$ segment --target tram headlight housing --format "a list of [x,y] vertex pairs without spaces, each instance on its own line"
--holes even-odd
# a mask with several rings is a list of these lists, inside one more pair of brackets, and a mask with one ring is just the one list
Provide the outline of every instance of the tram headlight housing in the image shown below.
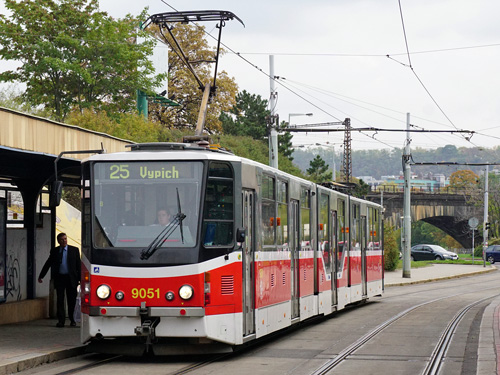
[[194,292],[193,288],[189,285],[183,285],[179,290],[179,294],[180,298],[184,300],[188,300],[191,299],[194,293]]
[[122,301],[124,297],[124,293],[122,291],[118,291],[115,295],[115,297],[116,299],[121,301],[121,299]]
[[174,293],[175,292],[169,291],[165,294],[165,296],[166,300],[171,301],[173,300],[175,296]]
[[102,284],[97,288],[96,293],[99,298],[104,300],[110,297],[111,291],[110,287],[108,285]]

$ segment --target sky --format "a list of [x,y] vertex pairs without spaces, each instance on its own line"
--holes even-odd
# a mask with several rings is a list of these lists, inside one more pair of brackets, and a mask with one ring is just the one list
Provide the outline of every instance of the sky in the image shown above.
[[[428,131],[424,133],[410,132],[411,148],[435,148],[447,146],[492,148],[500,144],[500,24],[498,20],[500,5],[498,0],[318,0],[303,1],[291,0],[255,1],[197,0],[100,0],[100,8],[118,19],[128,13],[137,15],[147,6],[150,14],[176,11],[207,10],[230,10],[243,21],[245,26],[234,20],[227,22],[222,32],[222,41],[228,52],[220,58],[219,68],[235,78],[239,88],[266,99],[270,98],[269,56],[274,55],[274,75],[280,77],[276,82],[277,98],[275,110],[281,121],[290,121],[292,125],[340,123],[347,118],[351,119],[352,134],[351,149],[392,149],[405,147],[407,112],[410,119],[411,129]],[[344,139],[344,132],[316,133],[294,133],[293,143],[297,146],[322,145],[341,149]],[[204,22],[207,32],[217,35],[214,22]],[[329,129],[340,129],[343,125],[329,125]],[[376,128],[378,131],[357,131],[364,128]],[[451,133],[451,131],[469,131],[474,133]]]

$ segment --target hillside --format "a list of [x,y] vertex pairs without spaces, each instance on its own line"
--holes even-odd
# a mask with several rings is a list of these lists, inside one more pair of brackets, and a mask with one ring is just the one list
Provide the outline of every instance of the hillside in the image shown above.
[[[402,159],[403,149],[396,149],[390,150],[361,150],[352,152],[352,170],[353,176],[371,176],[379,180],[381,176],[394,175],[399,175],[402,170]],[[457,148],[451,144],[447,146],[433,150],[419,148],[411,149],[412,159],[415,163],[424,162],[478,163],[500,163],[500,145],[493,149],[473,148]],[[318,154],[332,167],[333,161],[333,150],[319,147],[304,149],[297,149],[293,155],[295,164],[303,171],[307,169],[311,160]],[[449,176],[455,171],[465,169],[471,169],[478,175],[484,170],[484,166],[468,166],[462,165],[440,166],[436,165],[422,166],[413,165],[411,171],[419,175],[436,174],[440,173]],[[338,151],[335,156],[336,171],[341,170],[342,160],[342,155]],[[495,169],[490,166],[490,170]]]

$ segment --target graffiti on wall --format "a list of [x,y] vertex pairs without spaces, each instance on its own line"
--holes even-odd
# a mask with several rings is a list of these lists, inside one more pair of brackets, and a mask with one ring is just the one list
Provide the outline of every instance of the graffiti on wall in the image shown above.
[[18,259],[13,257],[12,255],[9,255],[7,260],[6,277],[6,296],[8,299],[10,295],[15,301],[20,301],[22,296],[21,292],[20,277],[20,268]]

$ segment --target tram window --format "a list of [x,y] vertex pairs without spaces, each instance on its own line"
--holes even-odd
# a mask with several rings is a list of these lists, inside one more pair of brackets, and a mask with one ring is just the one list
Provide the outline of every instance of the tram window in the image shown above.
[[275,179],[272,177],[263,175],[262,179],[261,192],[262,196],[261,205],[262,218],[263,240],[263,246],[275,245],[276,229],[276,211],[275,188]]
[[359,250],[361,242],[361,229],[360,208],[358,204],[351,204],[351,224],[352,228],[351,235],[351,250]]
[[368,250],[380,250],[381,246],[380,241],[380,236],[379,225],[380,225],[378,212],[376,208],[370,207],[369,210],[369,243]]
[[233,231],[234,223],[234,200],[233,175],[232,169],[228,164],[219,162],[211,162],[209,169],[209,175],[205,195],[203,230],[202,238],[204,247],[213,247],[230,246],[233,242],[234,235]]
[[301,191],[301,206],[300,210],[301,232],[301,236],[302,246],[306,246],[306,247],[311,245],[310,240],[311,239],[310,224],[311,217],[310,216],[310,191],[306,189],[302,188]]
[[278,245],[282,245],[284,247],[288,247],[288,195],[288,184],[284,181],[278,181],[277,197],[278,205],[278,212],[277,231],[277,241]]
[[319,215],[318,236],[319,246],[327,272],[331,272],[331,259],[330,255],[329,232],[329,196],[325,194],[321,194],[319,200]]
[[349,228],[346,228],[346,217],[345,219],[346,211],[345,200],[341,199],[338,199],[337,208],[338,206],[338,218],[337,216],[338,222],[337,230],[338,246],[338,255],[337,268],[337,272],[341,272],[343,270],[344,258],[345,243],[347,236]]

